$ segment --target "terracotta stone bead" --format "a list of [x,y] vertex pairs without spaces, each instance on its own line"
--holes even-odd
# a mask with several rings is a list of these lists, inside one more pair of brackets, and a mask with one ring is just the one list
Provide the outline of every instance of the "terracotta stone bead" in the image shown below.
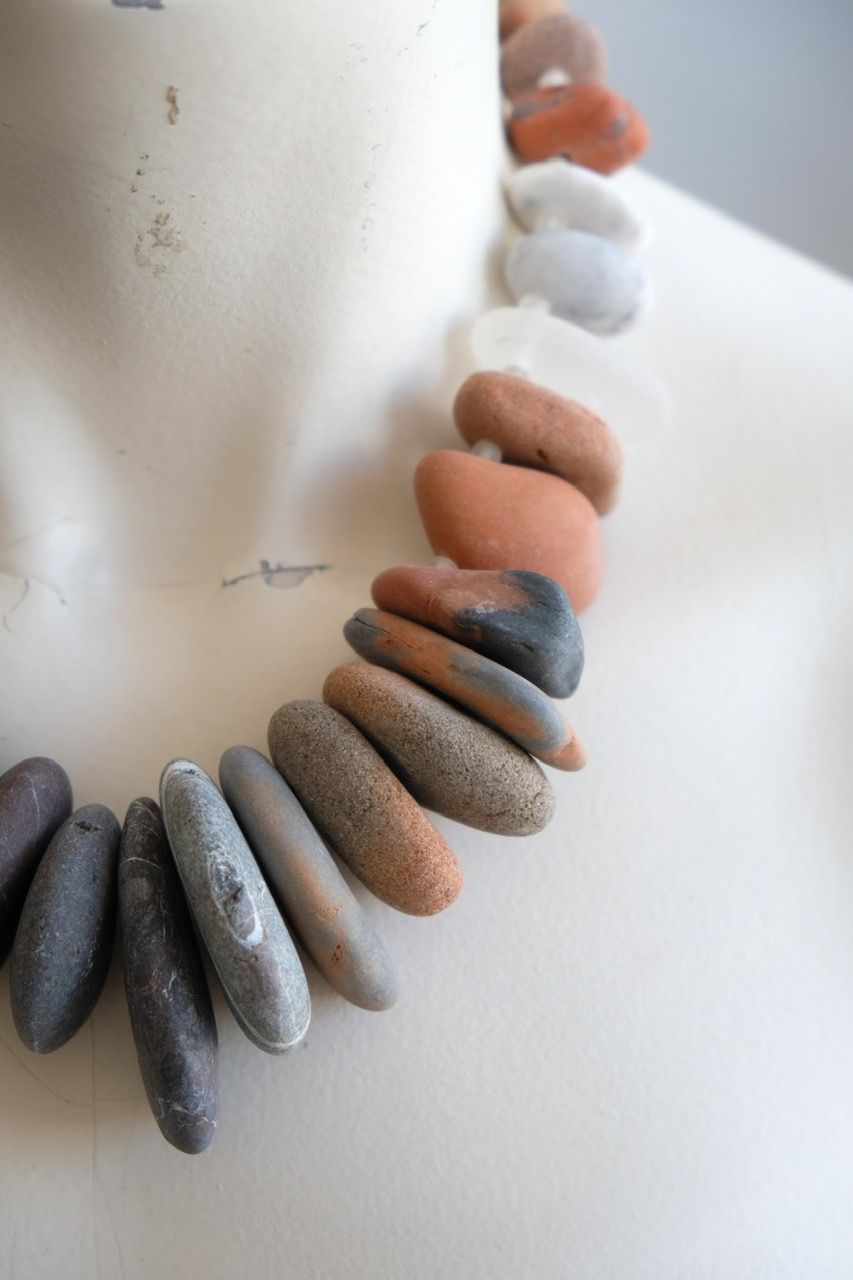
[[555,14],[564,14],[567,10],[566,0],[499,0],[499,29],[500,39],[504,41],[522,26],[543,17]]
[[603,421],[580,404],[520,377],[500,372],[479,372],[469,377],[459,390],[454,405],[454,417],[461,436],[472,445],[483,439],[496,443],[508,462],[548,471],[571,483],[587,497],[600,515],[608,513],[617,501],[623,466],[622,450],[614,435]]
[[634,107],[602,85],[585,83],[550,89],[536,89],[516,103],[507,125],[511,143],[523,160],[538,161],[560,156],[601,173],[610,174],[637,159],[647,148],[650,137],[648,127]]

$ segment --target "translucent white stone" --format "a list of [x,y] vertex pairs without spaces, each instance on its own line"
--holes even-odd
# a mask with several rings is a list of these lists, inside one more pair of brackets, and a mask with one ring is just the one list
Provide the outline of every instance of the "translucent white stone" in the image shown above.
[[505,282],[514,301],[539,306],[544,298],[553,313],[600,335],[617,334],[633,326],[651,307],[653,296],[651,280],[645,268],[613,242],[584,231],[557,229],[536,232],[518,239],[509,249],[504,266]]
[[559,227],[586,231],[613,241],[629,252],[635,252],[647,245],[651,238],[651,227],[648,218],[622,191],[614,180],[560,158],[520,167],[506,179],[506,193],[513,214],[526,231],[535,231]]
[[510,306],[488,311],[477,320],[472,331],[472,348],[479,369],[522,372],[534,382],[578,401],[600,415],[621,436],[650,434],[667,419],[669,411],[668,395],[661,381],[645,366],[621,348],[557,317]]
[[470,452],[478,456],[489,460],[498,462],[502,461],[502,450],[495,442],[484,439],[475,443],[471,448]]

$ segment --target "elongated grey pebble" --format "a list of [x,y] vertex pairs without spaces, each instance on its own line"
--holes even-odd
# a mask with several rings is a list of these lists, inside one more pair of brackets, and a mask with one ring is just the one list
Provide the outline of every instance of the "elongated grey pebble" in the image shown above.
[[322,975],[345,999],[367,1010],[385,1010],[395,1003],[398,986],[390,957],[342,876],[334,860],[289,786],[270,762],[257,750],[237,745],[224,752],[220,764],[221,787],[271,885],[286,916]]
[[159,808],[151,798],[139,798],[130,804],[122,832],[118,876],[119,909],[126,996],[141,1073],[152,1111],[164,1137],[179,1150],[191,1155],[206,1150],[215,1133],[218,1105],[217,1031],[205,974],[180,882],[169,850]]
[[271,1053],[281,1053],[297,1044],[305,1035],[310,1021],[311,1006],[307,983],[298,954],[254,858],[231,811],[210,777],[190,760],[178,759],[165,766],[160,783],[161,808],[168,839],[194,919],[209,953],[234,1016],[247,1036],[260,1048]]
[[584,231],[555,229],[539,231],[519,239],[511,247],[505,260],[505,277],[510,294],[517,303],[525,299],[545,299],[553,314],[601,335],[616,334],[630,327],[649,309],[652,299],[651,281],[644,267],[612,242]]
[[111,810],[99,805],[89,805],[76,810],[56,832],[38,867],[26,898],[12,949],[10,987],[12,1011],[19,1036],[30,1051],[43,1053],[55,1050],[72,1037],[93,1010],[102,989],[110,963],[116,918],[116,866],[121,828]]
[[4,962],[12,945],[15,931],[27,891],[41,856],[58,828],[71,812],[72,804],[71,784],[63,768],[53,760],[43,757],[31,757],[18,763],[0,777],[0,966]]

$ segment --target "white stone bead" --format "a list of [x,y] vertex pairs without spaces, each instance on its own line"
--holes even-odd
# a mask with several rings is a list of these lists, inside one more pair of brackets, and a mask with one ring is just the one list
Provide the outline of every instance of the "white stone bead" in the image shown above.
[[489,460],[498,462],[502,461],[502,450],[497,444],[489,440],[483,439],[475,443],[471,448],[470,452],[478,456]]
[[613,241],[629,252],[636,252],[647,245],[652,237],[648,219],[621,190],[614,180],[561,158],[520,167],[506,179],[507,199],[514,215],[524,229],[530,232],[559,227],[585,231]]
[[656,430],[669,416],[669,396],[659,379],[645,366],[616,343],[601,339],[570,323],[553,316],[510,306],[488,311],[477,319],[472,331],[472,344],[475,361],[479,369],[522,372],[532,381],[578,401],[602,417],[622,439],[643,438]]
[[583,231],[560,229],[541,231],[522,237],[512,245],[505,260],[504,273],[509,292],[515,301],[532,298],[548,300],[552,313],[601,335],[614,334],[627,330],[650,308],[653,294],[650,277],[644,267],[612,242]]

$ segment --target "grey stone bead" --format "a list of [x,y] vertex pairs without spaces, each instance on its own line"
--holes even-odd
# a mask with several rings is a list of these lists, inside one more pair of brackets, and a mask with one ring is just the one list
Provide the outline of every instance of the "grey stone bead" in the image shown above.
[[57,831],[42,859],[29,888],[12,949],[10,987],[13,1017],[21,1040],[33,1053],[54,1051],[72,1037],[92,1012],[104,984],[111,959],[116,913],[116,866],[120,834],[118,821],[110,810],[97,804],[79,808]]
[[162,813],[168,839],[195,922],[206,946],[234,1016],[247,1036],[261,1049],[279,1054],[299,1043],[309,1026],[311,1008],[307,983],[298,954],[256,862],[226,802],[209,776],[190,760],[180,759],[168,763],[161,777],[160,794]]
[[182,1152],[193,1154],[206,1150],[215,1133],[218,1105],[217,1030],[202,961],[179,880],[169,849],[159,808],[151,798],[134,799],[127,812],[121,838],[118,878],[119,911],[126,996],[141,1074],[152,1111],[165,1139]]
[[41,856],[58,828],[72,812],[72,793],[69,779],[61,766],[49,758],[33,757],[24,760],[9,769],[0,779],[0,966],[4,962],[12,945],[15,931],[27,891]]
[[369,1010],[385,1010],[397,1000],[397,984],[391,959],[297,798],[273,765],[259,752],[247,746],[233,746],[223,754],[220,764],[220,784],[275,894],[285,916],[315,964],[333,988],[352,1003]]
[[505,261],[505,279],[510,293],[515,301],[540,298],[546,301],[552,313],[600,335],[616,334],[627,329],[650,308],[652,300],[652,285],[646,269],[612,242],[583,231],[555,229],[541,231],[522,237],[511,246]]

